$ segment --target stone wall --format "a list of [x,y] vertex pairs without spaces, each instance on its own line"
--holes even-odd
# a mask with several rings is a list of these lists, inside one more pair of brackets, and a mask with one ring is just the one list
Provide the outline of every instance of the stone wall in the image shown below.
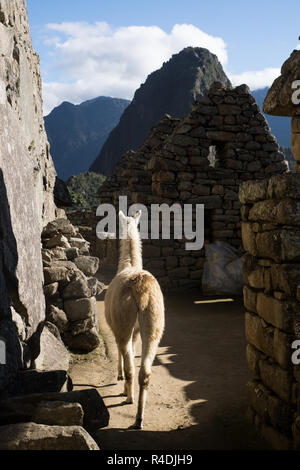
[[251,418],[259,430],[272,444],[275,449],[300,449],[300,379],[297,350],[292,347],[294,341],[299,340],[300,330],[299,304],[300,268],[300,224],[299,213],[300,195],[299,152],[300,114],[299,105],[291,99],[294,92],[293,81],[300,79],[300,51],[293,51],[289,59],[283,64],[280,75],[274,82],[264,102],[264,111],[269,114],[292,117],[292,150],[296,161],[295,168],[296,173],[276,176],[260,181],[244,183],[240,189],[243,243],[246,253],[244,260],[244,302],[246,313],[247,358],[252,377],[247,386]]
[[[110,176],[99,190],[100,202],[105,203],[113,203],[118,210],[118,199],[120,195],[128,195],[128,204],[140,203],[149,208],[151,204],[168,204],[179,203],[182,208],[184,204],[205,204],[205,237],[206,243],[222,240],[241,250],[241,234],[240,203],[238,199],[238,189],[240,184],[246,180],[261,179],[269,175],[286,172],[287,165],[277,143],[247,86],[243,85],[234,89],[225,89],[220,83],[215,83],[206,96],[194,104],[190,113],[182,120],[174,119],[166,115],[157,126],[153,129],[144,143],[136,152],[131,151],[124,155]],[[185,251],[185,240],[163,240],[144,240],[144,264],[159,280],[164,289],[200,287],[205,259],[205,250]],[[97,253],[106,253],[112,262],[111,250],[100,249],[101,241],[95,241],[95,215],[89,214],[93,229],[90,233],[92,245]],[[87,225],[87,216],[76,213],[69,217],[77,225]]]
[[276,448],[283,449],[300,448],[300,368],[292,363],[292,342],[300,337],[299,298],[300,270],[300,221],[299,217],[300,189],[300,174],[290,174],[274,176],[267,180],[243,183],[240,190],[240,199],[242,203],[242,230],[244,247],[247,253],[244,257],[244,302],[246,314],[247,361],[253,377],[247,386],[248,399],[253,421],[261,432]]
[[89,257],[89,244],[78,231],[67,219],[56,219],[45,227],[42,234],[43,248],[42,253],[43,259],[45,284],[44,289],[46,300],[46,324],[50,331],[54,331],[56,336],[63,341],[71,351],[82,352],[90,352],[99,345],[99,324],[97,312],[96,297],[102,293],[104,286],[94,276],[99,270],[99,258]]
[[43,123],[41,88],[41,80],[39,70],[39,60],[32,47],[25,0],[2,0],[0,4],[0,112],[1,119],[0,140],[0,321],[0,336],[6,343],[6,365],[0,365],[0,394],[7,393],[18,370],[30,368],[40,353],[40,337],[45,317],[45,300],[43,292],[43,270],[41,252],[41,230],[46,223],[56,217],[57,213],[53,194],[56,176]]

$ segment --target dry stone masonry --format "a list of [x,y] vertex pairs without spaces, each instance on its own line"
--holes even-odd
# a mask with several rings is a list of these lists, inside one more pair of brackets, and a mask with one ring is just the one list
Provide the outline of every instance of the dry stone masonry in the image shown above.
[[300,174],[273,176],[268,180],[243,183],[240,190],[240,199],[242,203],[242,227],[244,248],[248,252],[244,257],[244,302],[246,313],[247,360],[254,379],[247,384],[249,402],[253,420],[264,436],[272,442],[275,448],[293,448],[293,443],[298,449],[300,444],[299,409],[297,395],[299,391],[299,366],[292,364],[292,342],[299,337],[299,291],[298,287],[300,272],[300,236],[298,211],[300,191]]
[[[300,222],[299,215],[300,193],[300,182],[299,165],[295,164],[296,173],[289,173],[258,181],[250,181],[243,184],[240,189],[243,245],[246,251],[244,258],[244,302],[246,314],[247,360],[253,377],[247,386],[251,418],[259,430],[273,445],[275,449],[300,449],[300,376],[296,350],[292,348],[293,341],[299,340],[300,330],[299,314],[300,258]],[[265,113],[292,117],[292,148],[295,159],[299,162],[299,124],[300,108],[292,100],[293,87],[292,83],[300,78],[300,52],[295,50],[282,67],[282,74],[273,84],[265,100],[264,109]]]
[[58,336],[62,335],[64,343],[72,350],[83,352],[90,352],[99,345],[99,331],[96,301],[96,296],[103,292],[104,286],[94,276],[99,268],[99,259],[89,256],[89,244],[72,224],[66,219],[56,219],[45,227],[42,233],[43,248],[42,252],[44,268],[44,277],[45,281],[44,290],[47,305],[46,314],[47,326],[56,331]]
[[[206,96],[195,103],[190,112],[184,119],[173,119],[167,114],[152,131],[139,150],[125,154],[115,168],[112,174],[99,189],[101,203],[113,203],[117,208],[119,195],[128,195],[128,204],[140,203],[149,208],[151,204],[178,203],[183,207],[184,204],[205,204],[205,242],[209,243],[219,240],[226,242],[237,249],[241,249],[241,232],[240,203],[238,197],[238,188],[241,183],[248,180],[261,179],[269,175],[287,172],[287,165],[277,143],[247,86],[243,85],[234,89],[225,89],[221,83],[214,83]],[[185,240],[159,240],[144,240],[144,254],[145,265],[158,279],[165,289],[200,287],[205,259],[205,250],[185,251]],[[105,243],[92,241],[97,253],[105,257]],[[107,257],[111,263],[113,252],[117,253],[117,249],[111,250],[111,239],[107,244]],[[78,214],[71,219],[81,225]]]

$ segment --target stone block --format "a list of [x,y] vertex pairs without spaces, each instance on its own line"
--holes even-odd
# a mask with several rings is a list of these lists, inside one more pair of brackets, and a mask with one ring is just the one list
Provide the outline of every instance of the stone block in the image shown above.
[[25,411],[35,409],[43,402],[50,402],[66,404],[79,404],[83,411],[83,425],[86,430],[90,432],[94,432],[100,428],[108,426],[109,420],[109,413],[100,395],[96,389],[87,389],[83,390],[79,390],[63,393],[37,393],[25,396],[19,396],[0,401],[0,415],[3,423],[15,422],[23,418],[26,422],[30,418],[30,414]]
[[80,272],[76,272],[72,279],[65,289],[63,291],[62,295],[64,299],[83,298],[87,298],[91,297],[91,290],[88,284],[88,280],[84,274]]
[[286,369],[290,367],[291,363],[291,359],[292,351],[291,347],[292,341],[292,337],[289,335],[276,328],[274,332],[274,356],[278,363],[281,367]]
[[99,268],[99,258],[95,257],[87,256],[80,256],[76,258],[75,257],[74,262],[78,269],[79,269],[87,276],[94,276],[97,272]]
[[247,341],[265,354],[270,357],[274,357],[274,328],[265,326],[262,320],[257,316],[246,313],[245,319],[246,337]]
[[257,292],[253,290],[247,286],[244,286],[243,289],[244,304],[246,309],[250,311],[255,313],[257,312],[256,308],[257,300]]
[[86,319],[96,314],[96,303],[95,296],[91,298],[73,299],[69,300],[65,300],[64,305],[65,310],[68,320],[74,322]]
[[85,450],[99,450],[99,447],[89,434],[81,426],[51,426],[33,423],[20,423],[0,427],[0,449],[3,450]]
[[246,349],[246,356],[249,369],[250,370],[252,374],[254,379],[259,379],[259,360],[260,360],[262,356],[260,352],[254,347],[250,344],[247,344]]
[[48,267],[44,268],[44,280],[46,285],[55,283],[56,282],[66,282],[66,283],[70,281],[71,274],[67,268],[63,266],[57,266],[55,267]]
[[286,199],[284,198],[300,199],[300,175],[296,173],[286,173],[288,174],[277,175],[273,175],[268,181],[268,187],[267,194],[268,198],[277,199]]
[[65,312],[57,307],[53,305],[51,305],[47,308],[46,317],[47,321],[51,322],[52,323],[57,327],[60,332],[63,332],[67,330],[68,326],[68,319]]
[[263,360],[259,362],[260,373],[261,379],[264,385],[271,390],[283,400],[288,403],[290,402],[292,394],[292,379],[291,372],[283,369],[279,366],[274,363],[271,364],[270,362]]
[[252,223],[242,222],[242,228],[241,226],[242,232],[242,238],[244,249],[252,255],[257,257],[258,252],[256,244],[256,237],[253,228]]
[[240,185],[239,190],[239,194],[240,202],[243,204],[256,202],[260,200],[264,200],[267,198],[268,180],[252,181],[251,180],[245,182]]
[[285,301],[281,301],[265,294],[260,292],[257,296],[257,300],[256,309],[258,314],[262,318],[268,323],[282,330],[287,331],[291,331],[292,326],[293,312],[292,307],[289,302]]
[[68,370],[69,366],[70,356],[62,341],[59,340],[51,333],[47,327],[44,327],[40,339],[40,353],[35,361],[35,365],[36,369],[43,371],[60,370]]
[[93,328],[83,333],[75,336],[68,332],[64,333],[64,342],[72,351],[82,353],[87,353],[92,351],[99,346],[100,342],[99,335],[96,328]]

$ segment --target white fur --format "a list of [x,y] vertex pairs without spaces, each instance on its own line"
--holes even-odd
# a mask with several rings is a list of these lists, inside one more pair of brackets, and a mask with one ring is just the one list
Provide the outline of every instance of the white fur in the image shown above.
[[125,372],[125,384],[124,393],[127,397],[126,403],[134,403],[134,349],[136,340],[140,331],[142,342],[142,353],[141,366],[139,374],[139,397],[137,414],[134,428],[142,429],[146,400],[146,396],[151,374],[151,369],[164,328],[164,300],[159,284],[152,274],[142,268],[142,245],[138,228],[141,212],[137,212],[134,217],[127,217],[120,211],[119,217],[123,238],[120,242],[120,252],[118,272],[110,284],[105,297],[105,311],[106,319],[114,334],[119,351],[118,380],[123,380],[123,365]]

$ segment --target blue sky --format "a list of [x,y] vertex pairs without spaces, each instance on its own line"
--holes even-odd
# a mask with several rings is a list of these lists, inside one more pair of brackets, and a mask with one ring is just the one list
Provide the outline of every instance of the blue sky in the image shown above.
[[101,95],[132,98],[134,91],[152,71],[160,67],[164,61],[187,45],[206,47],[217,54],[226,72],[235,84],[248,83],[252,89],[270,85],[279,72],[281,65],[299,44],[300,27],[297,15],[299,8],[299,0],[254,0],[250,1],[238,0],[145,0],[141,1],[131,0],[27,0],[27,4],[34,48],[40,55],[44,92],[45,114],[65,99],[75,103]]

